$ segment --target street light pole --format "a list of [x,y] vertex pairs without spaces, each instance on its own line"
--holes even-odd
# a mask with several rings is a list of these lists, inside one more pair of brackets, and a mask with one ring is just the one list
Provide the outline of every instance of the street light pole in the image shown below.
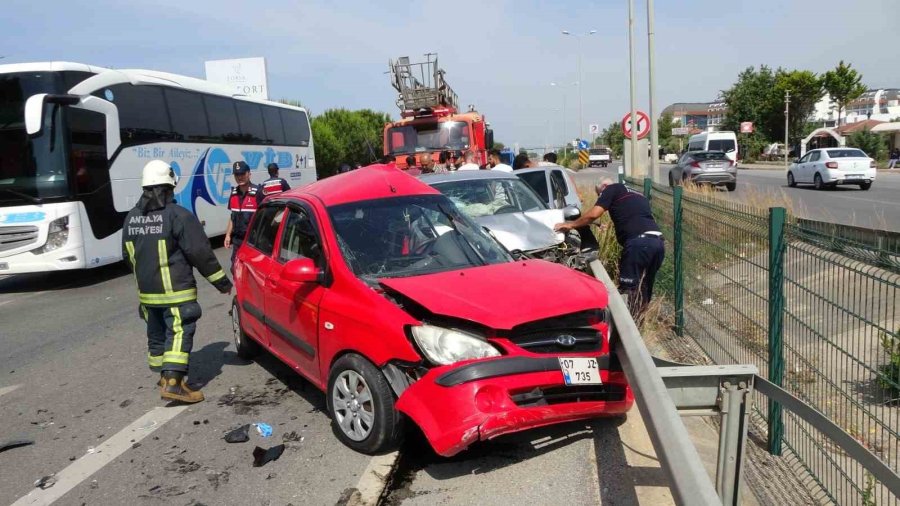
[[566,117],[566,88],[572,86],[578,85],[580,89],[580,85],[578,81],[567,85],[561,85],[555,82],[551,82],[549,86],[555,87],[559,87],[562,93],[563,103],[562,111],[562,115],[563,127],[562,132],[564,139],[564,156],[567,156],[568,148],[567,150],[568,144],[567,130]]
[[786,90],[785,99],[785,155],[784,161],[786,170],[789,166],[788,160],[789,158],[789,116],[790,94],[790,90]]
[[578,41],[577,60],[577,64],[579,96],[579,139],[584,139],[583,130],[584,123],[583,118],[583,94],[582,90],[583,86],[582,66],[581,59],[582,61],[581,48],[581,38],[595,34],[597,30],[591,30],[584,34],[575,34],[564,29],[561,34],[575,37]]
[[637,165],[637,124],[635,102],[635,76],[634,67],[635,55],[633,39],[634,37],[634,0],[628,0],[628,32],[629,52],[630,96],[630,111],[631,138],[630,155],[631,163],[629,168],[633,177],[636,173],[635,169]]
[[648,60],[649,70],[648,74],[649,90],[649,103],[651,146],[650,168],[651,172],[650,177],[652,178],[657,177],[659,165],[659,147],[658,122],[654,107],[655,97],[654,70],[655,70],[654,53],[654,13],[653,0],[647,0],[648,22]]

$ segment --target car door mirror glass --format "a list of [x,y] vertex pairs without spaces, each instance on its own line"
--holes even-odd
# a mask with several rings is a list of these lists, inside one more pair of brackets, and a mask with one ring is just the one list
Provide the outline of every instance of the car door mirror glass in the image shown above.
[[304,283],[314,283],[319,281],[320,270],[317,268],[313,259],[304,257],[295,259],[288,262],[283,269],[281,276],[284,280],[293,282]]

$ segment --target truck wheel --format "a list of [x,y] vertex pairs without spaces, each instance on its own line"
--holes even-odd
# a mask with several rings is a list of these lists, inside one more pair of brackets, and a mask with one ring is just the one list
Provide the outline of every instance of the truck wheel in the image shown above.
[[338,438],[347,446],[361,453],[372,454],[395,448],[399,444],[403,431],[403,419],[400,413],[396,410],[393,392],[382,372],[360,355],[347,354],[336,361],[332,367],[329,376],[327,395],[327,405],[332,418],[332,426]]
[[736,190],[736,182],[731,182],[733,183],[726,183],[726,189],[730,192],[732,192]]
[[870,182],[864,182],[866,183],[862,183],[859,185],[861,190],[869,190],[871,187],[872,183]]

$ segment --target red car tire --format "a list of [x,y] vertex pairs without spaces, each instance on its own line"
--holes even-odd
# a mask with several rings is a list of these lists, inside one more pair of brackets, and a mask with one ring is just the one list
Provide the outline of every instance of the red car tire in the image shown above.
[[403,432],[403,415],[396,409],[394,394],[384,375],[371,363],[360,355],[351,353],[343,356],[335,362],[329,375],[327,394],[327,406],[332,418],[332,427],[337,437],[347,446],[359,452],[367,454],[376,454],[395,449],[401,441]]

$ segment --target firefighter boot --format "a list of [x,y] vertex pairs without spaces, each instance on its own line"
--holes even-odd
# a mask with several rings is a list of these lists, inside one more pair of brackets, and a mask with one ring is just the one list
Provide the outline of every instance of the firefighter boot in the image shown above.
[[184,373],[179,371],[164,371],[162,377],[165,383],[160,390],[161,398],[165,400],[171,400],[189,403],[196,403],[204,400],[204,395],[199,391],[191,390],[184,381]]

